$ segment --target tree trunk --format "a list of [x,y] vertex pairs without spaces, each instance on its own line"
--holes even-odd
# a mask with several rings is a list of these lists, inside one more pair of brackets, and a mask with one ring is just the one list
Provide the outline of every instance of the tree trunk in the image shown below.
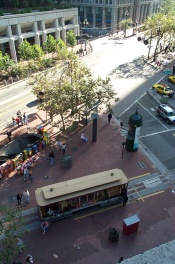
[[65,127],[64,118],[62,114],[60,114],[62,122],[63,127],[63,131],[65,131]]

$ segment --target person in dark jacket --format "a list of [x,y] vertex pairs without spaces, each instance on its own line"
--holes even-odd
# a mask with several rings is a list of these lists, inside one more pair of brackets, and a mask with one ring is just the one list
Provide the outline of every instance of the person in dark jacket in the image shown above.
[[110,112],[108,115],[108,120],[109,124],[112,118],[112,114]]
[[18,205],[21,205],[22,199],[22,194],[20,193],[17,194],[17,199]]
[[49,155],[49,157],[51,165],[53,165],[55,158],[55,156],[53,150],[50,150]]
[[125,195],[123,195],[123,206],[125,206],[128,201],[128,197],[127,194]]

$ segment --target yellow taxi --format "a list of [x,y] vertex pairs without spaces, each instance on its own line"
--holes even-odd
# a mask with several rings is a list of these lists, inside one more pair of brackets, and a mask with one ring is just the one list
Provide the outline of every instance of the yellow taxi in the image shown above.
[[170,97],[174,95],[174,91],[169,88],[166,84],[155,84],[151,87],[154,89],[159,93],[165,95],[169,96]]
[[175,83],[175,76],[169,76],[168,78],[168,82],[169,81],[173,83]]

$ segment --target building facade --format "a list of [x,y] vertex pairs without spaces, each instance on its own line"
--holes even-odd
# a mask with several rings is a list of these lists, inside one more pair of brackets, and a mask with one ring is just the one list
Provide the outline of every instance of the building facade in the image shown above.
[[152,14],[157,12],[163,0],[63,0],[64,5],[66,3],[73,6],[78,7],[79,11],[79,19],[80,23],[84,23],[87,28],[87,23],[91,27],[95,28],[98,27],[103,28],[101,29],[110,28],[112,32],[116,32],[118,23],[127,17],[131,18],[134,23],[142,24],[148,16]]
[[3,54],[8,53],[16,63],[18,59],[17,54],[18,48],[24,39],[33,44],[35,43],[41,46],[44,41],[46,41],[47,34],[54,35],[55,39],[62,38],[66,43],[66,31],[70,30],[74,31],[75,35],[79,35],[79,29],[78,8],[74,8],[70,9],[65,9],[49,11],[29,13],[25,14],[13,15],[0,16],[0,50]]

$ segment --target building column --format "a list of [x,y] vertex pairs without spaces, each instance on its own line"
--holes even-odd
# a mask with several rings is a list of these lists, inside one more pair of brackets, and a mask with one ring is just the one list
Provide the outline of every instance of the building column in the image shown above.
[[20,24],[17,24],[16,26],[16,30],[17,34],[19,37],[19,38],[17,41],[19,47],[23,41],[22,32],[21,33],[21,28]]
[[66,42],[66,29],[67,28],[63,27],[62,32],[62,39],[64,42],[65,44]]
[[92,7],[93,19],[93,28],[97,27],[96,26],[96,8],[94,7]]
[[135,20],[140,24],[140,5],[137,5],[136,8],[135,16]]
[[58,19],[55,19],[55,20],[53,24],[56,29],[55,35],[55,39],[59,39],[60,37],[60,31],[58,23]]
[[148,14],[148,5],[146,3],[144,11],[144,22],[147,18]]
[[17,63],[17,58],[15,44],[13,39],[12,38],[9,42],[10,51],[12,60],[14,60],[15,63]]
[[85,20],[86,18],[87,20],[87,10],[85,5],[84,8],[84,22]]
[[140,19],[142,25],[143,22],[143,18],[144,10],[144,5],[141,5]]
[[102,28],[106,28],[106,10],[103,6],[102,11]]
[[42,43],[46,41],[47,37],[47,35],[45,31],[45,22],[43,21],[41,21],[41,25],[42,35]]
[[40,40],[38,30],[37,22],[34,22],[32,26],[32,29],[35,33],[34,40],[35,38],[35,44],[39,45],[40,47]]

